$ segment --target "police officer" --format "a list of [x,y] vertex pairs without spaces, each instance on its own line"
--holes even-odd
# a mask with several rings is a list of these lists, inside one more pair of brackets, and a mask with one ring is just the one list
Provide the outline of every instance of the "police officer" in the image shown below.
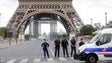
[[83,46],[81,45],[85,44],[83,40],[83,38],[79,39],[81,40],[79,44],[79,46]]
[[71,58],[73,55],[73,51],[75,55],[76,53],[76,41],[74,37],[73,37],[70,42],[71,42]]
[[42,48],[43,46],[44,58],[46,58],[46,53],[49,59],[49,54],[48,49],[49,45],[46,41],[46,39],[44,39],[44,41],[41,45]]
[[66,38],[62,40],[61,44],[63,49],[63,54],[65,58],[65,52],[67,55],[67,57],[69,57],[68,50],[68,44],[69,46],[67,39]]
[[55,47],[55,58],[58,57],[59,57],[60,53],[60,39],[58,38],[54,41]]

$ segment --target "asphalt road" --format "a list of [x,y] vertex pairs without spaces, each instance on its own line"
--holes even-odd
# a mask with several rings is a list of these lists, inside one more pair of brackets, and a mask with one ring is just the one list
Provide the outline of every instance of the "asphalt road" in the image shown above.
[[[60,57],[59,58],[55,58],[54,55],[54,45],[53,41],[48,41],[48,42],[50,45],[49,50],[50,58],[44,58],[43,53],[43,51],[41,47],[41,43],[44,41],[34,40],[35,41],[24,42],[24,43],[9,47],[9,48],[0,49],[0,60],[1,62],[0,63],[86,63],[83,61],[75,60],[71,57],[63,57],[62,51],[62,47],[60,53]],[[69,48],[69,55],[70,53],[70,46]],[[101,63],[103,63],[102,61]]]

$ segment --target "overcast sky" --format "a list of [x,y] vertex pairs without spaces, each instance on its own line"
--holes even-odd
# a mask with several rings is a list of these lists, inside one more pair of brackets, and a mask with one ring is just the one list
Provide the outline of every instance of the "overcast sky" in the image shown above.
[[[81,18],[84,23],[86,24],[90,24],[91,23],[91,19],[90,21],[91,17],[93,19],[93,23],[98,23],[105,24],[105,12],[109,13],[107,14],[108,20],[108,21],[112,20],[112,0],[73,0],[73,5],[75,9]],[[1,22],[0,25],[2,26],[6,26],[6,24],[7,24],[9,20],[12,16],[18,5],[18,1],[16,0],[0,0],[0,14],[1,12],[0,21]]]
[[80,16],[83,22],[87,24],[87,23],[91,23],[90,22],[91,17],[93,19],[93,23],[95,23],[99,22],[104,25],[105,23],[105,12],[107,12],[108,21],[112,20],[112,0],[74,0],[73,4],[74,3],[75,10],[76,9]]

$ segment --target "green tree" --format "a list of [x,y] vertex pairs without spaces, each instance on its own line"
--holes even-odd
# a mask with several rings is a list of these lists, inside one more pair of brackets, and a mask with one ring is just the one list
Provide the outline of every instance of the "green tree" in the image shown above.
[[67,38],[70,37],[66,34],[62,34],[62,38]]
[[65,38],[69,38],[69,35],[65,34],[57,34],[57,38],[61,38],[59,39]]
[[5,27],[0,27],[0,36],[4,37],[5,38],[6,38],[8,29]]
[[57,38],[61,38],[61,35],[59,34],[57,34]]
[[109,23],[107,25],[108,28],[112,28],[112,21],[109,21]]
[[95,30],[95,28],[91,25],[86,25],[84,26],[80,29],[80,33],[83,35],[92,35],[92,32],[96,31]]
[[30,36],[30,34],[25,34],[24,38],[26,39],[24,40],[29,40]]

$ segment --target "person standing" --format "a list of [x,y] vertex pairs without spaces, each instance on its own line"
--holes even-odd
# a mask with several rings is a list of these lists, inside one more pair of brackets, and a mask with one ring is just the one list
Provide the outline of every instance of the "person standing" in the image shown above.
[[42,48],[43,46],[44,58],[46,58],[46,53],[48,58],[49,58],[49,54],[48,49],[49,45],[46,40],[45,38],[44,41],[41,45]]
[[55,58],[58,57],[59,57],[60,53],[60,39],[58,38],[54,41],[55,47]]
[[71,58],[73,55],[73,51],[75,55],[76,53],[76,42],[75,37],[73,37],[70,42],[71,42]]
[[79,44],[79,46],[83,46],[81,45],[85,44],[83,40],[83,38],[79,39],[81,40]]
[[69,46],[67,39],[66,38],[62,40],[61,44],[63,49],[63,54],[65,58],[65,52],[68,58],[69,57],[68,50],[68,44]]

